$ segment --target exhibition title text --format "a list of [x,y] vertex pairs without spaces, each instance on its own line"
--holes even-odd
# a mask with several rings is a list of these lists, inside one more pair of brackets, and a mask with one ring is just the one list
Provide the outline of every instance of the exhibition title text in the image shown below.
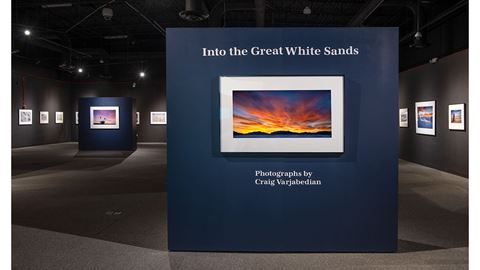
[[255,46],[250,48],[244,48],[232,47],[227,49],[213,48],[202,48],[202,57],[213,57],[236,56],[308,56],[332,56],[353,55],[357,55],[360,53],[360,49],[352,46],[337,48],[326,46],[322,48],[313,47],[305,46],[307,47],[299,46],[287,47],[265,48]]

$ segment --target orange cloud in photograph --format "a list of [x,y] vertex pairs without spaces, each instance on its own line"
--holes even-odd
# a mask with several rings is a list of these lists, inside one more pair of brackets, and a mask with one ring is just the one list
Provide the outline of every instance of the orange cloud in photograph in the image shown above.
[[331,137],[331,94],[329,90],[257,90],[250,90],[246,91],[233,91],[233,115],[234,137],[239,137],[251,135],[259,137],[268,137],[272,136],[281,137]]

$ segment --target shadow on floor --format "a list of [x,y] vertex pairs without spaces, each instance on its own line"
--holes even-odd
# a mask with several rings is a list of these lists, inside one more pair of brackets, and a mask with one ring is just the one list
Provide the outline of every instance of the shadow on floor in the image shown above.
[[398,243],[397,248],[398,246],[397,253],[399,253],[418,252],[419,251],[429,251],[434,250],[445,249],[444,247],[436,246],[425,244],[404,240],[398,239]]

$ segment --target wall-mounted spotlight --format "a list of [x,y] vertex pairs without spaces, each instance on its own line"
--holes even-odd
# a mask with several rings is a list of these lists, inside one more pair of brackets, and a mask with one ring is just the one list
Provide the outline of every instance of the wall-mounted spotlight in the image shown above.
[[83,68],[78,68],[77,71],[79,73],[83,73]]
[[28,29],[24,30],[25,37],[26,36],[30,36],[31,35],[31,31]]
[[145,78],[145,71],[144,73],[143,71],[139,73],[139,76],[143,78],[144,76]]
[[429,58],[429,63],[432,64],[433,64],[437,63],[439,59],[437,58],[439,57],[434,57],[430,59]]

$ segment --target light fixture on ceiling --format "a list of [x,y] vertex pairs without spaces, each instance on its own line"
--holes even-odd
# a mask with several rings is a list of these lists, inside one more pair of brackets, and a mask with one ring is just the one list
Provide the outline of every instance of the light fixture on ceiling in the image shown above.
[[426,47],[426,45],[423,39],[423,36],[421,32],[419,31],[417,31],[414,36],[414,39],[412,44],[410,44],[410,47],[415,48],[422,48]]
[[24,30],[24,35],[26,36],[30,36],[31,35],[31,31],[29,29],[25,29],[27,30]]
[[145,78],[146,73],[145,75],[145,71],[144,73],[143,71],[139,73],[139,76],[143,78],[144,76]]
[[179,14],[180,17],[185,20],[195,22],[202,21],[208,19],[210,15],[205,3],[203,0],[186,0],[185,3],[185,10],[180,11]]
[[83,67],[82,69],[81,67],[77,69],[78,73],[83,73]]
[[306,15],[310,15],[312,12],[311,8],[309,6],[305,6],[305,8],[303,10],[303,14]]
[[53,3],[51,4],[42,4],[41,7],[44,8],[54,8],[67,7],[71,7],[72,5],[72,3]]
[[113,15],[113,9],[109,7],[104,7],[102,10],[102,15],[106,21],[110,21],[112,19]]
[[127,39],[128,37],[128,35],[113,35],[109,36],[104,36],[104,39],[108,40],[121,39]]

